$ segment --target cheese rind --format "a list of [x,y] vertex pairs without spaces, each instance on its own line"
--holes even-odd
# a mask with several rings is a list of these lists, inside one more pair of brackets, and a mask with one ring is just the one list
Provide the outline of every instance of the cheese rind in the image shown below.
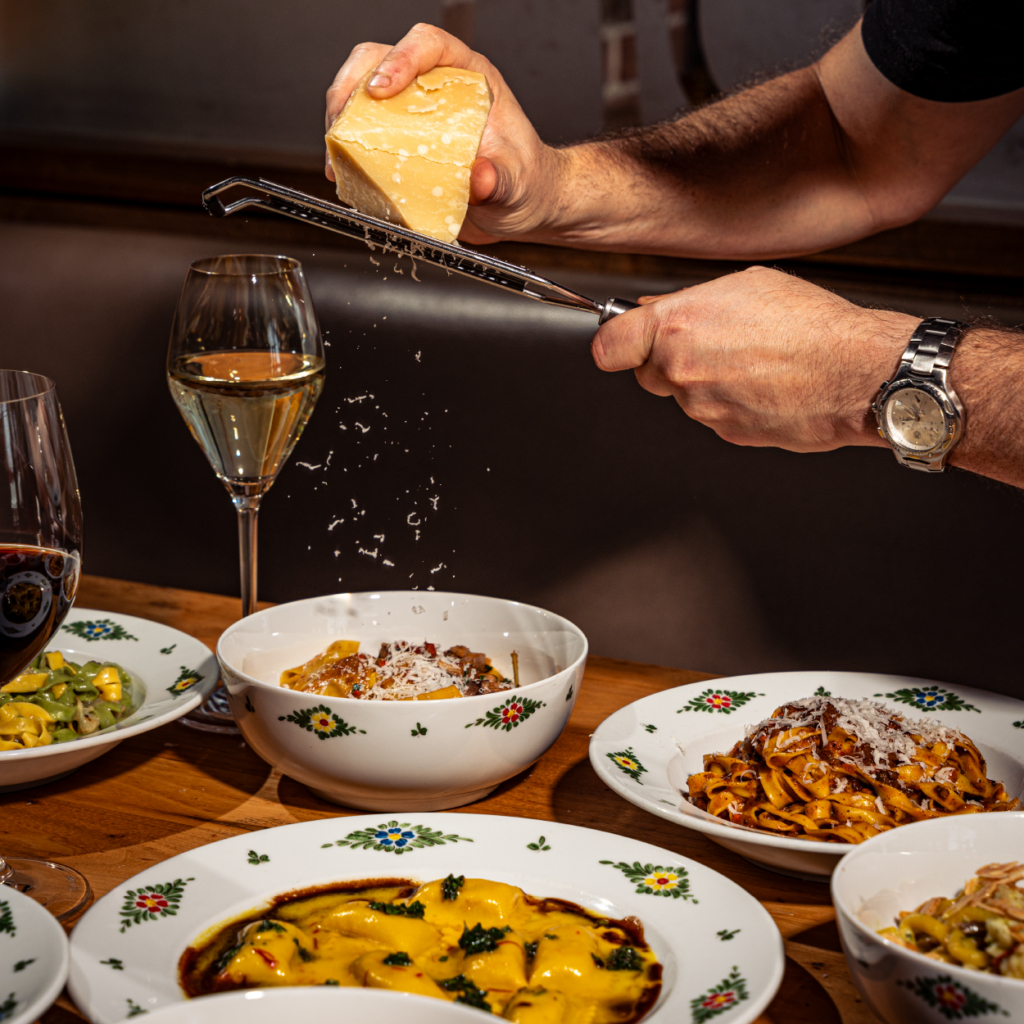
[[395,97],[376,101],[366,91],[367,74],[327,133],[326,141],[341,200],[361,211],[452,243],[459,233],[468,206],[470,169],[477,152],[490,107],[491,94],[485,77],[480,73],[441,67],[428,71]]

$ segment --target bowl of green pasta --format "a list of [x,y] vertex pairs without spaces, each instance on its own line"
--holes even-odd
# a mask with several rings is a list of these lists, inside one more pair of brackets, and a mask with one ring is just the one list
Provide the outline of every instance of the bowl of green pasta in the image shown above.
[[15,677],[0,684],[0,793],[57,780],[105,753],[126,738],[155,729],[194,709],[216,685],[218,675],[215,657],[204,644],[177,630],[139,617],[73,608],[45,651]]

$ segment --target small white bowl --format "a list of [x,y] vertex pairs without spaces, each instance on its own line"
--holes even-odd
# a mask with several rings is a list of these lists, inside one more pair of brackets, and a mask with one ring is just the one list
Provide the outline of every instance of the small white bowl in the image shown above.
[[904,1024],[909,1021],[939,1024],[967,1017],[992,1016],[995,1021],[1024,1022],[1024,979],[1013,979],[937,962],[880,937],[876,931],[892,925],[900,911],[911,911],[933,896],[952,897],[979,868],[988,863],[1024,860],[1024,813],[961,814],[888,831],[849,851],[833,872],[831,887],[846,958],[855,983],[869,1006],[888,1024]]
[[55,1002],[68,977],[70,957],[68,940],[62,927],[49,912],[32,898],[9,886],[0,886],[0,1019],[6,1024],[33,1024]]
[[[234,718],[247,742],[258,755],[326,800],[360,809],[398,811],[448,809],[478,800],[540,758],[558,738],[571,714],[582,679],[588,647],[584,633],[562,617],[535,607],[501,599],[448,593],[399,591],[334,595],[277,605],[241,620],[224,632],[216,649]],[[518,652],[521,688],[496,694],[436,701],[372,701],[314,695],[280,687],[280,672],[303,663],[340,638],[360,641],[362,651],[375,654],[381,641],[436,642],[441,648],[460,643],[488,655],[503,674],[512,678],[511,652]]]
[[275,989],[261,989],[227,992],[186,1000],[148,1013],[147,1024],[277,1024],[289,1020],[301,1020],[309,1023],[343,1021],[352,1024],[411,1024],[481,1024],[480,1010],[453,1002],[405,993],[378,989],[338,987],[290,987]]

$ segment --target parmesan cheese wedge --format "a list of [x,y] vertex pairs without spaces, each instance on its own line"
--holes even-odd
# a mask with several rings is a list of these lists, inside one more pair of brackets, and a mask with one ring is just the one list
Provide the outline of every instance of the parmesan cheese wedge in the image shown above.
[[468,208],[470,171],[477,152],[493,98],[484,74],[447,67],[437,67],[420,76],[398,95],[387,99],[374,99],[365,91],[371,72],[360,82],[325,137],[341,201],[362,212],[451,243],[456,241]]

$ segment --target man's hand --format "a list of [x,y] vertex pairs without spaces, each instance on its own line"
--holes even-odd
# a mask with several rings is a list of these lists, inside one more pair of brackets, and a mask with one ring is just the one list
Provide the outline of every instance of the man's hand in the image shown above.
[[919,319],[903,314],[863,309],[819,287],[779,271],[756,267],[675,293],[642,299],[643,307],[614,318],[598,330],[591,348],[598,367],[610,371],[633,369],[641,386],[657,395],[673,397],[690,417],[710,427],[726,440],[741,445],[782,447],[796,452],[827,451],[844,445],[884,445],[869,408],[882,380],[892,375]]
[[[366,87],[373,98],[393,97],[418,76],[436,66],[457,67],[485,74],[494,98],[471,176],[470,210],[459,238],[477,245],[506,237],[527,237],[547,222],[558,203],[556,184],[561,175],[563,161],[557,152],[544,145],[495,66],[453,36],[434,26],[419,23],[394,47],[368,42],[355,47],[327,92],[326,124],[329,128],[367,71],[375,71]],[[333,181],[334,175],[328,158],[325,174]]]

